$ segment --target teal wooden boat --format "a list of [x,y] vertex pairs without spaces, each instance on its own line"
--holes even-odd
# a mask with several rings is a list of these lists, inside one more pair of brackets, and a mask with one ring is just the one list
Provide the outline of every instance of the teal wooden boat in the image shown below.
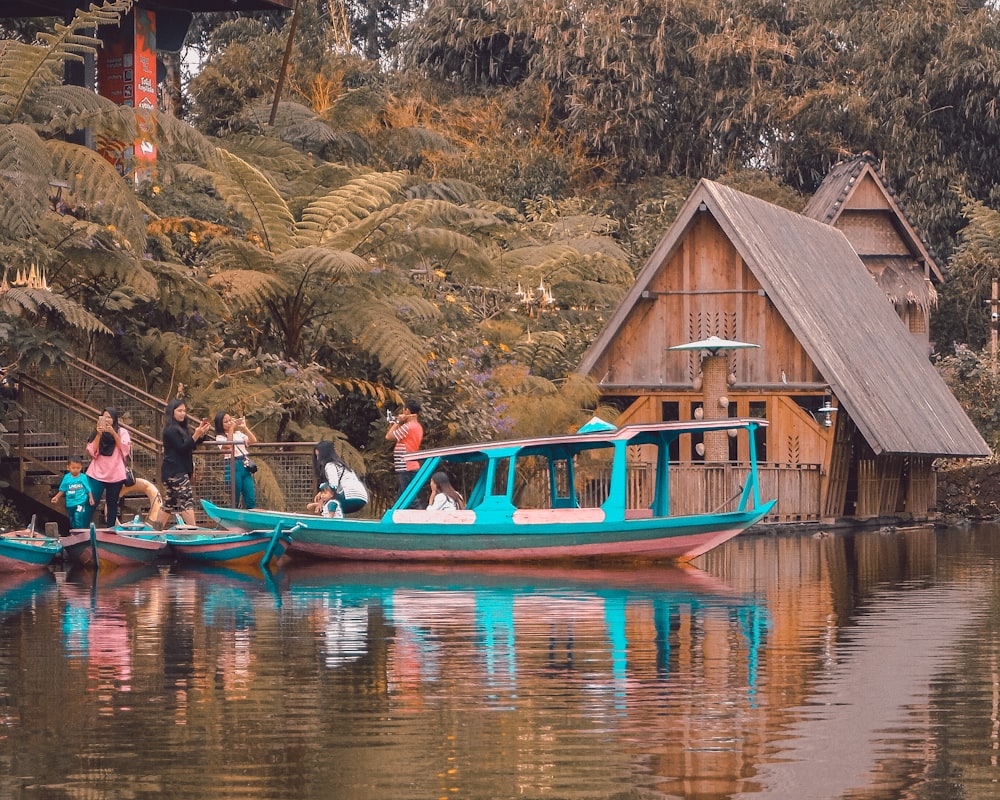
[[[727,541],[765,517],[777,501],[760,501],[755,433],[768,423],[759,419],[730,419],[626,425],[621,428],[531,439],[483,443],[422,451],[409,456],[421,465],[409,487],[380,519],[330,518],[292,512],[224,508],[203,500],[205,511],[224,528],[249,530],[301,523],[288,554],[322,559],[382,561],[504,561],[589,558],[645,558],[687,561]],[[691,448],[693,439],[711,436],[744,437],[736,451],[749,455],[745,463],[730,462],[678,465],[674,460],[682,447]],[[465,510],[425,511],[427,483],[439,469],[448,473],[454,485],[471,487]]]
[[62,544],[57,538],[38,535],[29,531],[18,531],[0,535],[0,573],[9,572],[21,572],[46,569],[62,552]]
[[192,530],[170,529],[165,532],[170,547],[179,560],[208,565],[236,567],[245,566],[267,569],[276,564],[286,552],[293,540],[293,535],[299,526],[287,526],[280,522],[271,530],[244,531],[198,529]]

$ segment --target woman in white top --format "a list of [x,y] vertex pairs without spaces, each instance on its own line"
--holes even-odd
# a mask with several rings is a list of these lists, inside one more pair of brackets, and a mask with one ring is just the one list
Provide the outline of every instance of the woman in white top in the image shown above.
[[439,471],[433,474],[430,480],[431,497],[427,510],[458,510],[464,508],[464,500],[459,492],[453,487],[447,474]]
[[217,441],[225,459],[225,481],[227,488],[232,492],[230,485],[231,476],[235,479],[235,493],[233,497],[234,507],[239,507],[241,502],[246,509],[254,509],[256,504],[254,476],[246,469],[245,461],[249,456],[247,446],[257,443],[257,438],[247,424],[245,418],[237,418],[226,412],[217,412],[214,422]]
[[[333,443],[329,441],[319,441],[314,449],[313,463],[317,484],[327,483],[340,503],[343,514],[356,513],[365,507],[369,500],[368,491],[359,476],[337,455]],[[320,502],[319,493],[313,502]]]

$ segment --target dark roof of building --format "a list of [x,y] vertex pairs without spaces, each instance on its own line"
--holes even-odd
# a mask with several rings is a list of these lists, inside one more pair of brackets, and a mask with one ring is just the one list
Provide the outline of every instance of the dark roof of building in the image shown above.
[[943,272],[930,246],[925,242],[894,191],[890,186],[871,154],[866,153],[834,165],[801,213],[805,216],[835,226],[837,219],[850,205],[851,194],[860,186],[865,175],[871,175],[873,184],[879,188],[893,216],[893,221],[901,237],[913,252],[917,260],[926,262],[932,274],[939,280],[943,279]]
[[913,336],[908,331],[844,235],[835,228],[716,183],[700,181],[603,332],[585,355],[579,371],[589,373],[658,271],[682,241],[695,215],[701,211],[711,213],[831,388],[875,453],[962,457],[989,455],[989,448]]
[[[242,11],[291,9],[295,0],[142,0],[141,6],[155,10],[172,9],[190,11]],[[73,8],[89,8],[91,0],[13,0],[4,0],[0,5],[0,18],[11,18],[41,16],[54,16],[63,17],[68,10],[71,14]]]

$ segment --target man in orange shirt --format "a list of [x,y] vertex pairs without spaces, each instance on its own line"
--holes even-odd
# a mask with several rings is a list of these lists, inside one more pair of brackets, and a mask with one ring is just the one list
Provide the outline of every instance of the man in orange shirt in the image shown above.
[[[393,452],[394,468],[397,477],[398,493],[402,494],[411,481],[419,465],[419,461],[407,461],[407,455],[420,449],[424,431],[418,417],[422,409],[419,402],[411,399],[407,401],[394,420],[385,436],[386,440],[396,440]],[[411,507],[420,507],[415,501]]]

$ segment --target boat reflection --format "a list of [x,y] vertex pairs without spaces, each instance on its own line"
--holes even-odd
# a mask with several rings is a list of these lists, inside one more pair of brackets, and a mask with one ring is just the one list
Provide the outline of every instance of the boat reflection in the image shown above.
[[[608,671],[617,696],[624,698],[627,679],[643,665],[660,678],[676,667],[672,652],[681,637],[720,624],[742,641],[748,693],[755,693],[761,645],[767,626],[766,610],[756,597],[738,591],[695,567],[671,565],[607,567],[482,565],[478,567],[433,565],[326,563],[305,566],[292,563],[284,572],[286,604],[322,619],[325,666],[339,668],[367,656],[371,645],[387,638],[390,689],[402,690],[416,682],[438,678],[444,650],[461,641],[478,654],[485,682],[491,689],[516,687],[519,668],[537,675],[571,671],[586,664]],[[373,626],[390,628],[388,633],[372,631]]]
[[47,570],[40,572],[0,573],[0,620],[30,605],[40,596],[56,588],[56,581],[52,572]]

